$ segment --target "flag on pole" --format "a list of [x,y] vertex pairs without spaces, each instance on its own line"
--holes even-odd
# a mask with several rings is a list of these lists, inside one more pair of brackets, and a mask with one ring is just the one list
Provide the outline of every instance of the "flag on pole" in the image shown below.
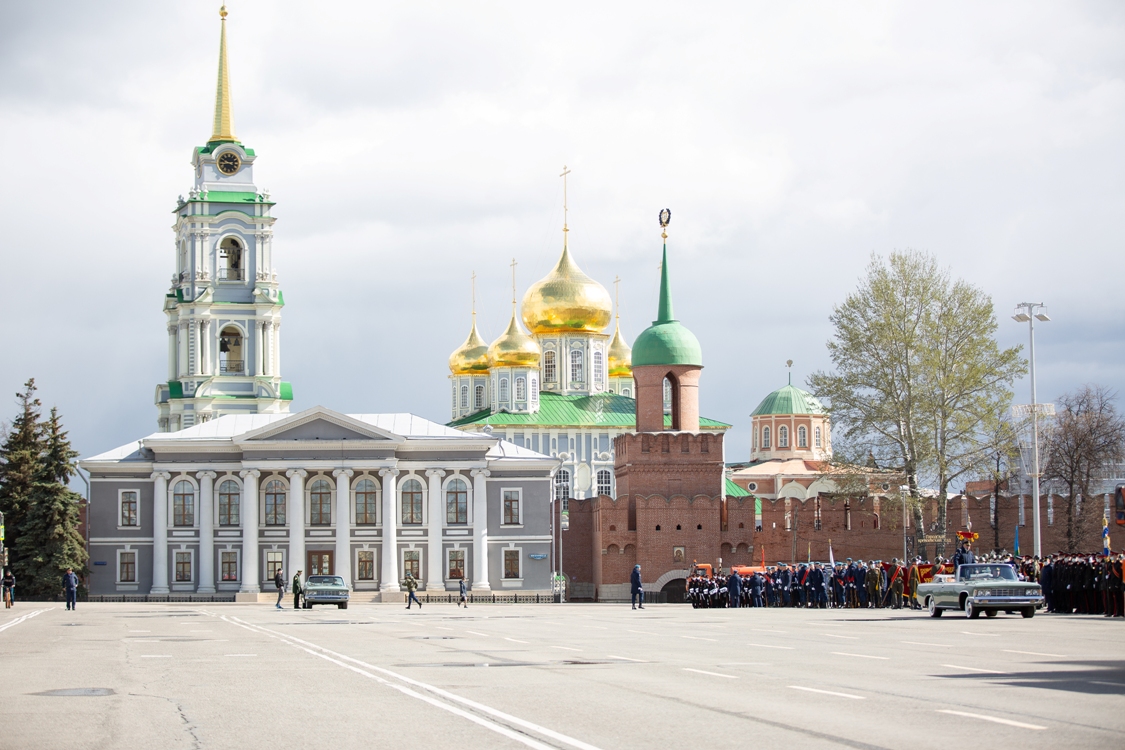
[[1017,556],[1021,555],[1020,554],[1019,533],[1019,525],[1017,524],[1015,528],[1015,532],[1014,551]]
[[811,539],[808,544],[807,558],[807,562],[811,562]]
[[830,568],[834,569],[835,565],[834,556],[830,538],[829,541],[829,560]]
[[1110,544],[1109,531],[1108,518],[1103,516],[1103,555],[1110,556]]

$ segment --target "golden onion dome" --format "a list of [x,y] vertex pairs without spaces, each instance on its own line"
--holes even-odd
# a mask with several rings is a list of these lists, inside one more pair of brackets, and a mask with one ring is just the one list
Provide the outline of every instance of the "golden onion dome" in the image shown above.
[[471,332],[465,342],[449,356],[449,367],[453,375],[486,374],[489,369],[488,346],[478,332],[474,316]]
[[631,360],[631,349],[625,342],[620,332],[619,321],[608,350],[608,365],[610,377],[632,377]]
[[513,367],[536,368],[540,367],[541,350],[538,344],[519,327],[514,310],[508,330],[488,347],[487,354],[490,366],[495,367]]
[[601,333],[606,327],[611,318],[612,306],[608,293],[604,287],[586,275],[569,256],[568,249],[564,246],[562,254],[555,268],[544,278],[528,289],[522,302],[522,319],[529,330],[535,334],[543,334],[567,331],[575,331]]

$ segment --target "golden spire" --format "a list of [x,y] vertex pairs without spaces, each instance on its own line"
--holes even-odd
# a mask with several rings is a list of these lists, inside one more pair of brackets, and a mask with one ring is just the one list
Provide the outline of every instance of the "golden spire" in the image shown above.
[[477,328],[475,305],[475,283],[476,275],[474,270],[471,277],[472,289],[472,324],[470,334],[464,343],[450,355],[449,364],[451,372],[455,375],[470,375],[487,373],[489,368],[488,353],[488,345],[481,337]]
[[225,22],[228,14],[224,3],[219,12],[221,19],[221,30],[219,64],[213,127],[213,132],[208,142],[238,141],[233,132],[229,72],[226,45]]
[[616,276],[614,281],[615,289],[615,302],[616,322],[615,331],[608,350],[608,368],[610,377],[631,377],[631,349],[625,342],[620,332],[620,308],[619,297],[620,277]]

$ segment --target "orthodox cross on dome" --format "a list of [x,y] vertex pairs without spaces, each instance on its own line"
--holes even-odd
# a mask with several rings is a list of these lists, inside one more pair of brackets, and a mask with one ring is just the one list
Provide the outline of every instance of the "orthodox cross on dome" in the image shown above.
[[476,274],[474,269],[471,275],[472,304],[472,316],[475,325],[475,318],[476,314],[475,305],[475,286]]
[[512,279],[513,301],[513,311],[515,311],[517,302],[516,275],[516,270],[517,262],[514,257],[510,265],[512,269]]
[[565,164],[564,166],[564,170],[559,176],[563,178],[564,184],[564,225],[563,229],[564,235],[564,244],[565,246],[568,230],[567,222],[568,214],[567,185],[567,177],[571,172]]
[[615,312],[616,318],[618,321],[620,317],[619,306],[620,308],[619,295],[619,289],[621,280],[619,276],[615,276],[614,282],[615,290]]

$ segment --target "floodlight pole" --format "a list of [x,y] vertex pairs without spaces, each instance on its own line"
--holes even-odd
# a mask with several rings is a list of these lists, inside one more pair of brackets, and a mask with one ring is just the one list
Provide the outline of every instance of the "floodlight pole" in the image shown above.
[[1033,428],[1032,482],[1033,524],[1033,538],[1034,556],[1041,557],[1040,489],[1039,484],[1040,473],[1038,443],[1038,414],[1035,369],[1035,352],[1034,323],[1036,318],[1045,321],[1050,320],[1042,303],[1019,303],[1016,307],[1016,314],[1012,317],[1019,322],[1027,321],[1029,325],[1029,364],[1031,396],[1031,408]]

